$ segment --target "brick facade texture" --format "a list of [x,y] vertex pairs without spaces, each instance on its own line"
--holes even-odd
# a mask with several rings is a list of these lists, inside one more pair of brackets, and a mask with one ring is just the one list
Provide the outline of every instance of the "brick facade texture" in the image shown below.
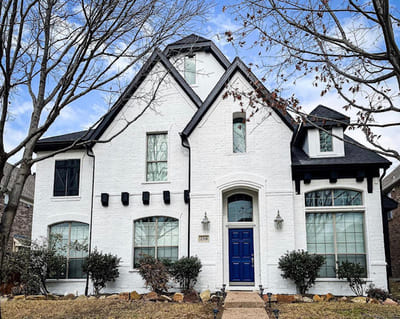
[[[33,205],[24,202],[20,202],[13,224],[10,235],[9,239],[8,248],[12,250],[13,240],[15,235],[28,237],[26,238],[31,239],[32,223],[33,209]],[[0,199],[0,218],[1,218],[4,206],[4,203],[2,199]]]
[[[388,223],[389,225],[390,243],[391,263],[392,273],[392,277],[396,278],[400,278],[400,205],[396,210],[392,211],[392,219],[390,219]],[[391,198],[400,203],[400,184],[391,190],[390,195]]]

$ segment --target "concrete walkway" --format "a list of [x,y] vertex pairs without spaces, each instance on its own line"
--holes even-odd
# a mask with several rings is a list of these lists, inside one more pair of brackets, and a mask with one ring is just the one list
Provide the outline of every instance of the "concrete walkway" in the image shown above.
[[224,311],[221,319],[267,319],[269,318],[264,308],[264,302],[258,294],[254,292],[228,292],[224,304]]

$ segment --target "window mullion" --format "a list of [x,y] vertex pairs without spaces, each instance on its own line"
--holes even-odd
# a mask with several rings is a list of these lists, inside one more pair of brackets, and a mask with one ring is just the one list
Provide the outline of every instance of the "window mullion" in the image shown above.
[[69,267],[70,251],[71,234],[71,228],[72,224],[73,223],[69,222],[68,240],[67,249],[67,253],[66,270],[66,277],[68,280],[69,276]]
[[337,268],[338,266],[337,262],[338,258],[337,253],[337,242],[336,225],[336,214],[334,213],[332,213],[333,223],[333,229],[334,241],[334,245],[335,263],[335,269],[337,274]]

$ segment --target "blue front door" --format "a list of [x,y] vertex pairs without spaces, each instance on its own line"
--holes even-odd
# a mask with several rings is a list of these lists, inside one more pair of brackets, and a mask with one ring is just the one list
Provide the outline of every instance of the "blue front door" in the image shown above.
[[253,228],[247,229],[229,229],[229,276],[231,285],[244,285],[248,284],[250,285],[254,284],[254,260],[253,237]]

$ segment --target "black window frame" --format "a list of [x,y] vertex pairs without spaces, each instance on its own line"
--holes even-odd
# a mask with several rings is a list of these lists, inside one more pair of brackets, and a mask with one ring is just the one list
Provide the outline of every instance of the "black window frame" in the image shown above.
[[[80,178],[80,171],[81,159],[65,159],[61,160],[55,160],[54,172],[53,193],[53,197],[58,197],[79,196]],[[76,178],[76,182],[70,184],[70,180]]]

